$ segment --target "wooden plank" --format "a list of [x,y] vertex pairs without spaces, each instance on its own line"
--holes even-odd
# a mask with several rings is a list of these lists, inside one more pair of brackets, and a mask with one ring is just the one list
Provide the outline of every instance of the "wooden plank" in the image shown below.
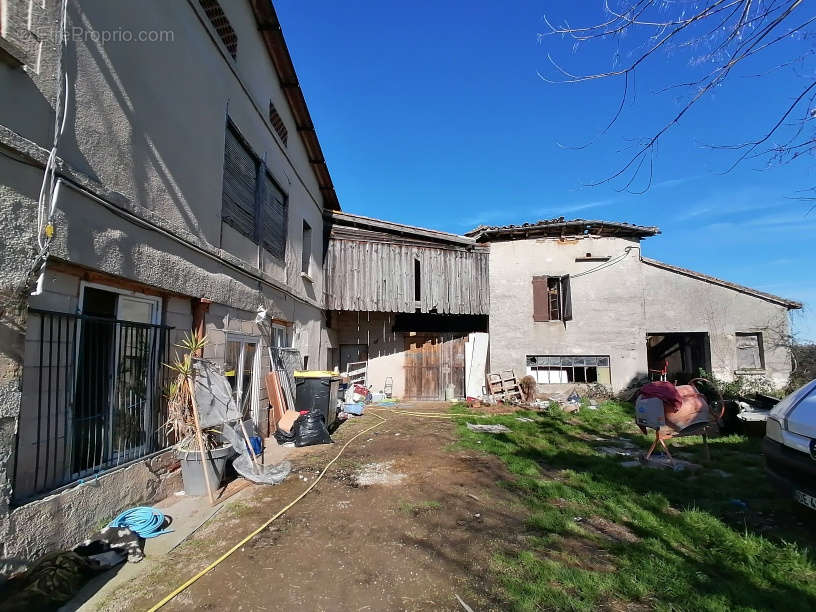
[[324,283],[325,308],[333,310],[396,312],[414,312],[417,306],[414,296],[414,260],[419,259],[421,274],[420,310],[425,313],[435,308],[438,313],[458,313],[487,314],[489,302],[487,292],[488,278],[487,253],[483,251],[454,250],[412,245],[360,240],[330,240],[326,260]]

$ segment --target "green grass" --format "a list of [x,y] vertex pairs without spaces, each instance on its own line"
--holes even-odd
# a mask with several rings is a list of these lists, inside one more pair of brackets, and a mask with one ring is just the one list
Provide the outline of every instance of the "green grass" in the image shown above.
[[[517,610],[570,610],[623,609],[631,605],[660,610],[816,610],[816,567],[813,544],[814,515],[798,512],[790,501],[777,498],[765,479],[758,440],[732,436],[710,440],[712,463],[705,464],[701,437],[682,438],[669,443],[673,453],[705,466],[698,471],[677,471],[621,466],[622,458],[602,455],[594,447],[610,444],[609,439],[624,439],[644,449],[652,442],[634,426],[632,406],[608,401],[596,410],[583,409],[573,416],[554,409],[548,414],[526,412],[478,420],[505,424],[513,432],[498,435],[472,432],[463,425],[468,419],[457,419],[460,445],[499,456],[516,478],[507,484],[529,508],[527,550],[498,553],[492,567],[506,595]],[[615,537],[593,528],[601,518],[618,525]],[[535,419],[531,424],[518,421],[516,415]]]
[[244,501],[234,501],[226,505],[225,509],[233,516],[239,518],[245,517],[253,514],[254,510],[252,505]]
[[430,501],[410,502],[404,501],[399,503],[399,510],[406,514],[418,515],[429,512],[435,511],[441,509],[442,505],[439,501]]

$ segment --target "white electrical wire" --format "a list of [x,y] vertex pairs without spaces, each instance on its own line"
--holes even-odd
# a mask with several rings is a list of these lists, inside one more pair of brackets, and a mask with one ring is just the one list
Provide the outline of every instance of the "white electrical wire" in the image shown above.
[[[52,222],[58,198],[60,181],[56,176],[56,165],[58,145],[60,138],[64,132],[67,120],[69,105],[69,85],[67,72],[63,72],[62,61],[64,49],[60,48],[57,64],[57,89],[55,101],[55,116],[53,142],[45,167],[38,200],[37,229],[37,242],[39,253],[32,269],[36,270],[39,266],[39,273],[35,289],[32,295],[38,295],[42,292],[45,264],[48,258],[50,245],[54,235],[54,231]],[[60,47],[67,47],[67,0],[62,0],[60,27]]]

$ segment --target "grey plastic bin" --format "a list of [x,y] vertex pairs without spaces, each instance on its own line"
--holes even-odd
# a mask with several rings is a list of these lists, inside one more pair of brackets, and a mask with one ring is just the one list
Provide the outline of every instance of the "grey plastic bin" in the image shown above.
[[185,493],[194,496],[204,496],[208,494],[202,464],[206,467],[210,477],[210,482],[214,489],[219,487],[225,471],[226,461],[235,453],[231,444],[207,451],[208,461],[202,463],[201,451],[179,450],[178,455],[181,462]]

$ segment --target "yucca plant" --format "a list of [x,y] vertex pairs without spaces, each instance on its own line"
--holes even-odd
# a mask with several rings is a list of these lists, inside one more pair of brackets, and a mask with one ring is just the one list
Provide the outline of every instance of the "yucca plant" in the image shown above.
[[[193,372],[193,356],[204,348],[207,343],[207,337],[193,332],[188,332],[176,347],[183,350],[183,355],[180,359],[177,351],[175,359],[171,364],[163,364],[174,372],[175,376],[170,383],[166,394],[168,410],[168,415],[164,425],[168,436],[172,437],[182,450],[198,450],[195,432],[195,423],[189,386],[187,382],[188,378]],[[205,446],[209,450],[218,446],[217,436],[218,432],[214,430],[206,430],[202,432]]]

